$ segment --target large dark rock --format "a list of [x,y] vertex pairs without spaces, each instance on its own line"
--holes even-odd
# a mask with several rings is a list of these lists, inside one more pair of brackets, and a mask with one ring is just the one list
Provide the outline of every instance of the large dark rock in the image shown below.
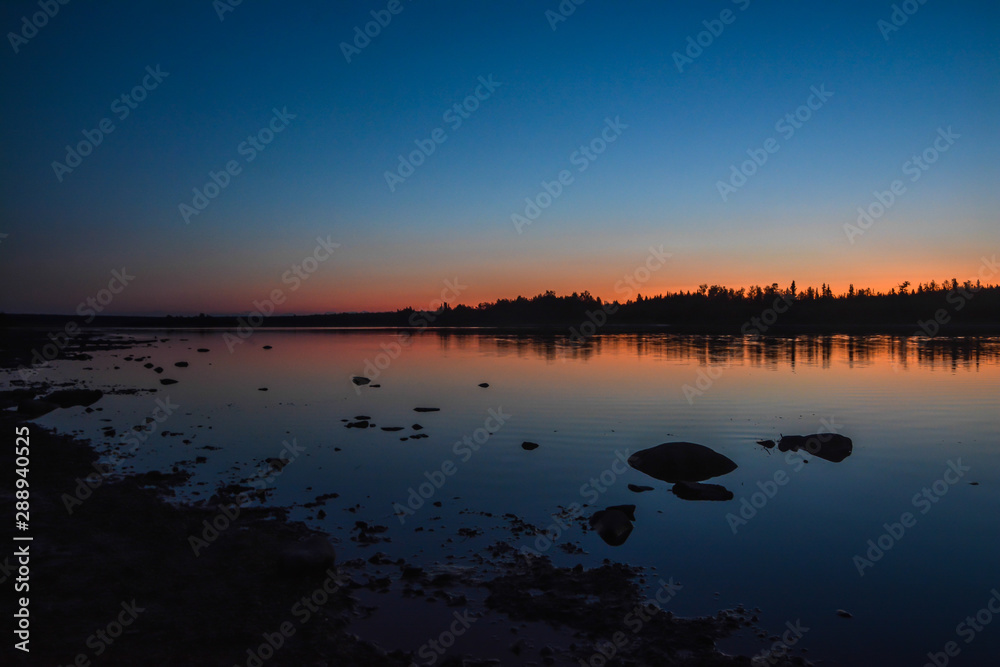
[[671,442],[637,452],[628,458],[628,463],[634,468],[657,479],[673,483],[682,481],[695,482],[703,481],[713,477],[727,474],[737,468],[737,463],[707,447],[698,444],[686,442]]
[[635,521],[635,505],[610,506],[606,510],[601,510],[592,515],[589,521],[590,525],[606,543],[612,546],[619,546],[625,543],[634,528],[632,521]]
[[782,436],[778,443],[778,449],[782,452],[803,450],[817,457],[834,463],[839,462],[850,456],[853,450],[853,444],[851,439],[839,434],[830,433],[814,434],[803,436]]

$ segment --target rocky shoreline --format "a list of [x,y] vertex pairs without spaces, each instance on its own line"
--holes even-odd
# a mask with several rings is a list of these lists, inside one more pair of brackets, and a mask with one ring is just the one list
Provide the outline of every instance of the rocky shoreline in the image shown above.
[[[144,473],[100,480],[100,492],[68,507],[64,495],[94,475],[98,456],[89,443],[29,423],[31,406],[52,396],[53,388],[14,379],[0,395],[0,422],[5,433],[28,424],[31,442],[32,575],[31,584],[32,633],[30,658],[6,647],[22,664],[95,665],[408,665],[412,664],[479,665],[493,664],[752,665],[750,658],[724,655],[716,643],[743,628],[763,638],[752,611],[737,607],[706,618],[677,618],[641,592],[649,572],[609,561],[597,568],[555,567],[548,558],[523,555],[513,546],[515,532],[532,529],[522,522],[513,522],[511,539],[498,541],[477,557],[482,567],[443,572],[379,552],[367,559],[339,560],[327,536],[291,519],[287,508],[243,506],[221,493],[199,506],[171,501],[174,486],[186,480],[185,470]],[[379,593],[379,606],[391,610],[403,599],[450,607],[478,619],[488,618],[511,633],[504,655],[458,655],[444,649],[420,652],[388,651],[353,632],[352,623],[373,613],[367,592]],[[8,331],[2,364],[15,369],[32,341],[11,345]],[[13,515],[13,486],[8,482],[0,493],[4,516]],[[545,643],[530,633],[533,623],[550,627]],[[81,339],[67,354],[85,354],[89,339]],[[807,664],[804,660],[780,658],[765,664]],[[393,622],[409,623],[403,615]]]

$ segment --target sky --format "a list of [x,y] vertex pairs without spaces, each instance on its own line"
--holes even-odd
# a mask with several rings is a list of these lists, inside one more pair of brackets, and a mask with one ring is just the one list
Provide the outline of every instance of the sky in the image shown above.
[[994,2],[783,2],[760,0],[681,1],[395,2],[136,1],[99,3],[35,0],[2,2],[0,67],[0,312],[72,314],[92,297],[106,314],[240,314],[275,296],[277,313],[302,313],[427,308],[443,295],[454,305],[553,291],[621,298],[620,281],[630,277],[645,296],[718,284],[830,285],[839,293],[852,284],[886,290],[905,280],[975,279],[1000,246],[1000,128],[1000,7]]

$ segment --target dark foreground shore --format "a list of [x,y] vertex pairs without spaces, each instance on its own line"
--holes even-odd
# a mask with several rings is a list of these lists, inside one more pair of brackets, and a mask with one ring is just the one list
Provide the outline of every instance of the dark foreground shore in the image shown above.
[[[750,658],[725,655],[716,648],[719,641],[740,630],[762,636],[752,612],[739,607],[704,618],[679,618],[648,603],[640,587],[648,574],[637,568],[607,562],[599,568],[557,568],[547,558],[522,556],[506,541],[497,542],[481,555],[479,571],[443,573],[381,553],[345,562],[336,557],[331,542],[348,536],[326,536],[289,519],[286,509],[244,506],[222,489],[200,506],[171,502],[172,486],[185,480],[185,470],[156,471],[116,478],[100,476],[91,443],[46,431],[26,420],[53,388],[21,380],[9,372],[7,386],[0,394],[0,428],[12,446],[16,427],[30,427],[30,591],[14,595],[11,588],[18,574],[12,547],[0,553],[5,590],[3,616],[11,626],[18,596],[30,597],[30,654],[15,650],[10,628],[2,651],[5,664],[48,665],[373,665],[603,664],[638,665],[752,665]],[[490,619],[510,637],[509,649],[498,655],[458,655],[449,650],[387,651],[352,630],[352,622],[374,614],[368,593],[378,593],[379,606],[391,611],[402,599],[408,602],[391,622],[401,627],[414,623],[412,603],[454,607],[455,618]],[[7,332],[1,364],[8,370],[16,368],[32,345],[31,335],[23,332],[14,340]],[[13,529],[15,472],[6,464],[0,503],[5,523]],[[77,504],[65,501],[88,477],[94,492]],[[83,354],[99,341],[81,338],[66,354]],[[762,664],[807,664],[801,659],[775,658]],[[543,643],[530,629],[539,625],[549,628]],[[193,548],[192,537],[211,538],[204,548]],[[226,526],[213,539],[207,525]]]

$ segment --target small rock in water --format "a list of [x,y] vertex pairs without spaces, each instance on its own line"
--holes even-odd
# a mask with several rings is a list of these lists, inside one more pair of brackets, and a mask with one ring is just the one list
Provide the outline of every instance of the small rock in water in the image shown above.
[[423,429],[423,426],[417,423],[416,423],[411,426],[412,430],[418,431]]
[[674,484],[671,490],[677,496],[682,499],[687,500],[726,501],[732,500],[734,496],[732,492],[720,485],[681,481]]
[[536,443],[526,441],[521,444],[522,449],[530,451],[538,448],[540,446]]
[[482,384],[481,382],[478,386],[482,388],[488,388],[490,385],[488,383],[484,382]]
[[440,410],[440,408],[426,407],[418,407],[413,409],[415,410],[413,411],[420,412],[435,412]]
[[163,378],[160,380],[160,384],[165,385],[170,385],[175,384],[179,381],[173,379],[167,378]]
[[272,348],[272,346],[268,345],[264,345],[262,349],[267,350],[273,349]]
[[366,377],[360,376],[353,376],[352,381],[354,384],[359,386],[366,385],[370,383],[370,379]]
[[394,432],[398,431],[403,430],[404,427],[381,427],[381,430],[389,432]]
[[772,440],[757,440],[757,444],[767,449],[771,449],[775,447],[776,443]]
[[146,363],[145,365],[144,363],[144,368],[151,369],[154,367],[154,364],[150,363]]
[[848,611],[841,609],[837,609],[836,613],[839,617],[846,618],[851,618],[854,616],[849,612]]
[[197,352],[202,353],[206,353],[210,351],[208,348],[199,348],[198,347]]
[[161,367],[157,367],[153,369],[154,371],[155,372],[159,374],[163,372],[164,369]]
[[268,388],[266,387],[262,387],[258,388],[258,391],[268,391]]
[[175,367],[184,368],[189,366],[189,363],[185,361],[179,361],[174,364]]
[[638,493],[649,491],[653,491],[654,487],[650,486],[633,484],[629,483],[627,488],[631,491]]

